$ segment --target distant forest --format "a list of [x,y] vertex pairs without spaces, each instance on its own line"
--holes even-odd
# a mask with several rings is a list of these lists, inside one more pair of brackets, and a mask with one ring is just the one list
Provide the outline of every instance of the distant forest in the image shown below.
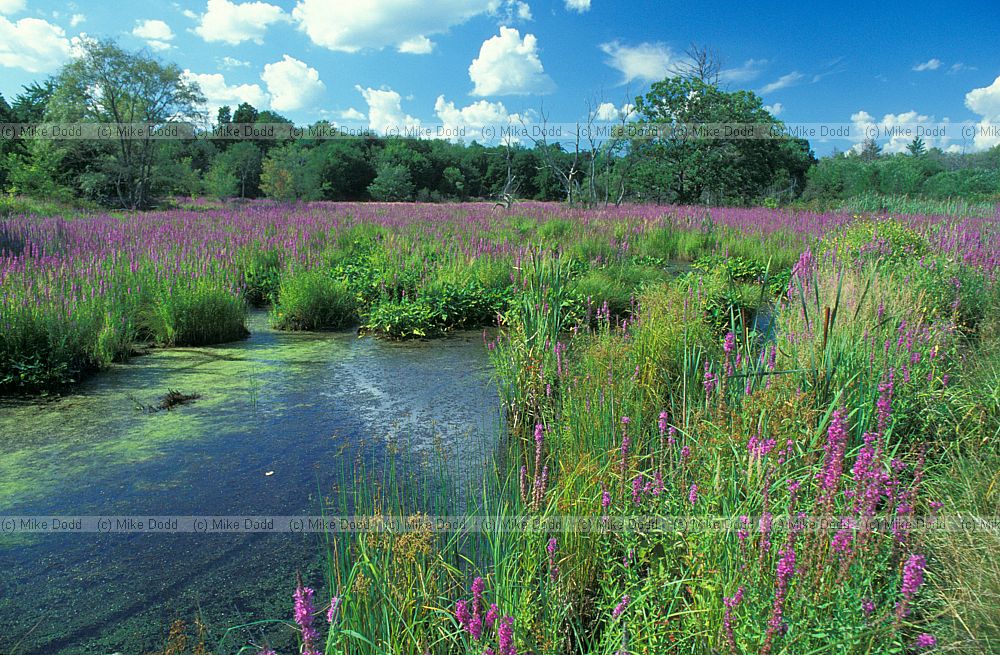
[[[790,138],[729,140],[721,139],[568,139],[494,145],[368,135],[316,140],[214,139],[0,140],[0,187],[5,193],[82,204],[138,209],[154,206],[167,197],[188,196],[357,201],[444,201],[478,199],[507,203],[522,199],[561,201],[589,206],[630,202],[675,204],[835,206],[856,197],[876,195],[994,202],[1000,195],[1000,147],[972,154],[944,153],[915,139],[904,154],[884,154],[875,142],[865,142],[859,150],[816,159],[807,140]],[[0,95],[0,123],[74,122],[161,123],[200,119],[205,100],[196,84],[186,80],[179,68],[142,52],[125,52],[112,40],[91,41],[84,46],[83,56],[66,65],[56,77],[28,85],[9,102]],[[713,63],[702,57],[700,65],[653,84],[622,121],[665,124],[748,123],[782,127],[752,91],[722,89]],[[213,118],[213,129],[232,123],[291,123],[285,116],[245,104],[221,107]]]

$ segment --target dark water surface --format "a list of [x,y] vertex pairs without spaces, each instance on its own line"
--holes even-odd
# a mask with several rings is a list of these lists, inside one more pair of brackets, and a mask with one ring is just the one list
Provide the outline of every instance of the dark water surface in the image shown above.
[[[275,515],[318,514],[324,501],[336,495],[347,467],[360,460],[375,473],[388,457],[409,470],[455,461],[454,452],[484,452],[500,430],[498,402],[481,333],[464,333],[431,342],[390,343],[348,334],[288,334],[269,330],[263,315],[252,316],[248,341],[211,348],[185,348],[155,352],[96,376],[72,394],[55,400],[0,403],[0,516],[145,515]],[[169,622],[202,615],[218,638],[220,627],[290,616],[290,594],[297,570],[320,584],[321,550],[318,534],[36,534],[0,534],[0,655],[146,653],[162,648]],[[203,396],[195,402],[167,412],[143,413],[135,403],[153,405],[170,389]],[[476,475],[472,462],[460,475]]]

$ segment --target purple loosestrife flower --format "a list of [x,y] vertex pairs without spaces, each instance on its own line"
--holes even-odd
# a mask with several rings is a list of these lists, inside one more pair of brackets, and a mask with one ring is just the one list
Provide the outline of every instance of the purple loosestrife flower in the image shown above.
[[313,648],[319,637],[317,630],[313,626],[313,615],[315,611],[313,603],[314,589],[304,586],[299,582],[293,595],[294,603],[294,621],[300,628],[303,645],[303,653],[307,654],[314,652]]
[[696,484],[692,484],[689,489],[688,497],[688,501],[692,506],[696,504],[698,499],[698,488]]
[[468,602],[463,599],[456,602],[455,615],[457,621],[462,629],[467,630],[470,622],[471,622],[471,615],[468,608]]
[[834,411],[830,422],[827,441],[824,447],[825,459],[823,468],[817,475],[819,482],[819,497],[818,504],[826,512],[831,511],[833,502],[843,470],[844,456],[847,444],[848,430],[845,418],[845,410],[841,408]]
[[928,633],[922,633],[915,639],[915,647],[922,650],[934,648],[937,644],[937,640],[936,637]]
[[870,599],[864,598],[861,603],[861,607],[863,614],[867,617],[871,615],[875,611],[875,606],[874,602]]
[[777,565],[777,574],[775,586],[775,595],[764,643],[761,652],[765,655],[770,653],[774,636],[782,631],[784,626],[783,615],[784,604],[786,599],[790,582],[795,572],[795,554],[793,540],[790,538],[788,543],[779,552],[780,559]]
[[328,623],[332,625],[337,619],[341,602],[341,598],[337,596],[333,596],[331,600],[330,607],[327,614],[327,619]]
[[492,630],[499,615],[498,607],[495,603],[491,603],[484,620],[484,625],[487,630]]
[[732,377],[734,370],[731,361],[731,354],[735,348],[735,336],[731,330],[725,336],[723,346],[723,350],[725,355],[724,366],[727,377]]
[[732,597],[724,597],[723,600],[725,609],[724,612],[723,622],[727,643],[730,649],[734,654],[738,652],[733,627],[733,622],[732,611],[739,605],[742,600],[744,592],[742,584]]
[[704,367],[703,385],[705,390],[706,397],[710,397],[717,385],[719,379],[710,371],[709,364],[706,360]]
[[635,505],[639,505],[641,503],[642,487],[642,476],[636,476],[632,482],[632,500]]
[[513,621],[513,617],[506,616],[499,620],[497,627],[498,651],[498,655],[516,655],[516,648],[514,642]]
[[467,629],[468,632],[474,641],[478,641],[482,638],[483,624],[482,617],[477,610],[473,614],[469,622]]
[[559,575],[559,569],[555,559],[555,555],[558,546],[556,537],[551,537],[546,548],[549,558],[550,578],[553,582],[557,580]]
[[615,607],[612,611],[612,618],[617,619],[625,612],[630,602],[630,598],[627,594],[623,595],[620,601]]
[[924,572],[926,565],[926,559],[921,555],[912,553],[904,565],[902,581],[900,591],[901,599],[897,605],[897,619],[901,619],[905,617],[909,614],[909,604],[915,594],[922,585],[924,580]]

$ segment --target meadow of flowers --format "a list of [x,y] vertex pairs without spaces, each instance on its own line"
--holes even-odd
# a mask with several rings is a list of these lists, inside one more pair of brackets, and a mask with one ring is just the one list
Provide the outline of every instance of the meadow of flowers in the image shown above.
[[[358,475],[355,511],[404,516],[406,530],[329,535],[326,579],[295,584],[293,616],[246,637],[246,652],[267,652],[292,638],[299,653],[400,653],[545,654],[996,652],[1000,644],[1000,574],[996,531],[970,517],[998,517],[996,444],[1000,430],[998,272],[1000,265],[1000,218],[795,213],[764,209],[630,207],[590,210],[528,203],[503,211],[482,205],[260,204],[119,216],[12,217],[0,222],[0,390],[15,394],[59,388],[145,347],[217,343],[242,337],[248,305],[266,305],[279,329],[337,329],[354,326],[387,338],[427,337],[459,328],[481,328],[495,368],[507,425],[480,487],[453,490],[467,514],[497,518],[490,529],[467,534],[435,531],[426,513],[441,513],[447,502],[421,494],[407,477],[374,482]],[[499,519],[531,521],[532,530],[504,530]]]

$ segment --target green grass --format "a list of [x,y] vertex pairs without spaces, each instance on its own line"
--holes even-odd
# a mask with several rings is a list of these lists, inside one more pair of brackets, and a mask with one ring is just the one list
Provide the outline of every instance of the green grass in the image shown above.
[[306,270],[293,272],[282,277],[277,295],[278,301],[272,312],[272,322],[278,329],[297,330],[331,330],[340,329],[354,324],[358,321],[356,300],[345,282],[335,279],[327,272],[320,270]]

